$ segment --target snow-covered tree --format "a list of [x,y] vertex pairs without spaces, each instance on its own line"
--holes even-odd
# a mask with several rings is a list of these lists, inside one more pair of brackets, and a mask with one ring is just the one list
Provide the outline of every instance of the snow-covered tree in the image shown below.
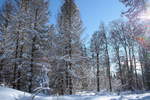
[[79,10],[76,5],[74,1],[75,0],[65,0],[61,8],[60,12],[58,16],[58,31],[60,35],[60,39],[61,55],[63,57],[61,57],[64,61],[65,67],[63,76],[65,79],[65,90],[68,90],[68,93],[71,94],[73,93],[73,78],[76,77],[75,72],[75,71],[79,65],[80,66],[79,62],[81,62],[81,49],[80,36],[83,30],[82,26],[82,22],[80,16]]
[[5,34],[4,35],[4,39],[3,44],[5,44],[3,48],[4,48],[4,53],[2,57],[7,60],[5,62],[5,69],[13,72],[8,76],[12,77],[13,75],[13,81],[9,80],[12,81],[9,83],[13,84],[13,87],[19,89],[26,91],[33,92],[33,89],[40,86],[45,86],[42,84],[48,85],[48,81],[47,83],[43,82],[43,79],[40,79],[47,75],[40,75],[42,74],[45,68],[45,72],[48,74],[46,68],[47,70],[49,66],[48,61],[48,52],[47,54],[48,48],[47,41],[48,31],[48,27],[47,25],[49,16],[48,15],[48,1],[38,0],[34,1],[36,0],[30,1],[22,0],[18,2],[17,3],[17,8],[16,12],[11,15],[12,20],[10,22],[7,29]]
[[96,73],[97,77],[97,91],[100,91],[100,77],[102,77],[102,75],[100,75],[100,68],[105,68],[103,69],[107,68],[105,69],[107,70],[102,70],[105,72],[106,71],[107,76],[108,78],[109,87],[110,91],[112,90],[111,83],[111,79],[110,64],[108,50],[108,43],[106,35],[106,31],[104,26],[105,25],[101,24],[98,31],[94,33],[91,41],[91,50],[94,57],[96,59],[95,62],[97,65],[96,64],[97,70],[97,75]]
[[146,8],[146,4],[148,0],[118,0],[121,2],[127,7],[127,11],[122,12],[122,14],[124,14],[128,19],[132,21],[136,21],[138,18],[141,12],[142,13]]

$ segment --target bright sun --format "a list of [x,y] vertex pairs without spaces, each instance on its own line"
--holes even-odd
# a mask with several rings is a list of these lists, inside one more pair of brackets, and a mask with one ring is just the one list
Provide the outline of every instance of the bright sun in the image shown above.
[[150,1],[148,2],[147,2],[146,6],[146,10],[139,15],[138,18],[139,18],[144,21],[150,20]]
[[142,20],[150,20],[150,9],[149,9],[143,13],[139,15],[139,18]]

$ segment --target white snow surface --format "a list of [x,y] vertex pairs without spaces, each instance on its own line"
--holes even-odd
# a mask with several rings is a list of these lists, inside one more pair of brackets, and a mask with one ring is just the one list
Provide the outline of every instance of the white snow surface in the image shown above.
[[[78,94],[70,96],[42,96],[35,96],[35,98],[33,100],[150,100],[150,92],[142,92],[132,93],[124,92],[119,95],[116,94],[118,93],[107,93],[105,92],[101,93],[97,93],[97,94],[93,92],[78,92]],[[3,87],[0,87],[0,100],[32,100],[32,96],[31,94],[27,93],[12,89]]]

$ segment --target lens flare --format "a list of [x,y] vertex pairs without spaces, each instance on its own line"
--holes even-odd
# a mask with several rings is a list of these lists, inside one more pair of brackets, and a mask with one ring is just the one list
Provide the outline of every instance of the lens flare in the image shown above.
[[136,37],[136,40],[145,48],[149,50],[150,50],[150,3],[149,1],[146,5],[146,8],[144,12],[143,10],[143,12],[139,14],[138,19],[140,19],[140,22],[143,24],[144,28],[143,26],[144,31],[145,32],[143,32],[139,35]]
[[150,20],[150,10],[149,10],[145,12],[140,15],[139,16],[140,19],[143,20]]

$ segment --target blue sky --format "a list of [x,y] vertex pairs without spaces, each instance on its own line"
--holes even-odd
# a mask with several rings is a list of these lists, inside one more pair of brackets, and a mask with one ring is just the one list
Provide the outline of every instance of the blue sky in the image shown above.
[[[124,6],[118,1],[120,0],[75,0],[76,3],[80,10],[81,17],[84,25],[85,29],[83,36],[83,38],[86,42],[90,40],[89,39],[95,30],[96,31],[98,29],[100,22],[103,22],[107,24],[111,21],[116,19],[120,18],[121,12],[122,10],[123,12]],[[57,16],[59,9],[62,4],[62,1],[64,0],[50,0],[50,6],[51,16],[52,14],[51,19],[51,23],[55,23],[56,21]]]
[[4,0],[0,0],[0,6],[1,6]]

